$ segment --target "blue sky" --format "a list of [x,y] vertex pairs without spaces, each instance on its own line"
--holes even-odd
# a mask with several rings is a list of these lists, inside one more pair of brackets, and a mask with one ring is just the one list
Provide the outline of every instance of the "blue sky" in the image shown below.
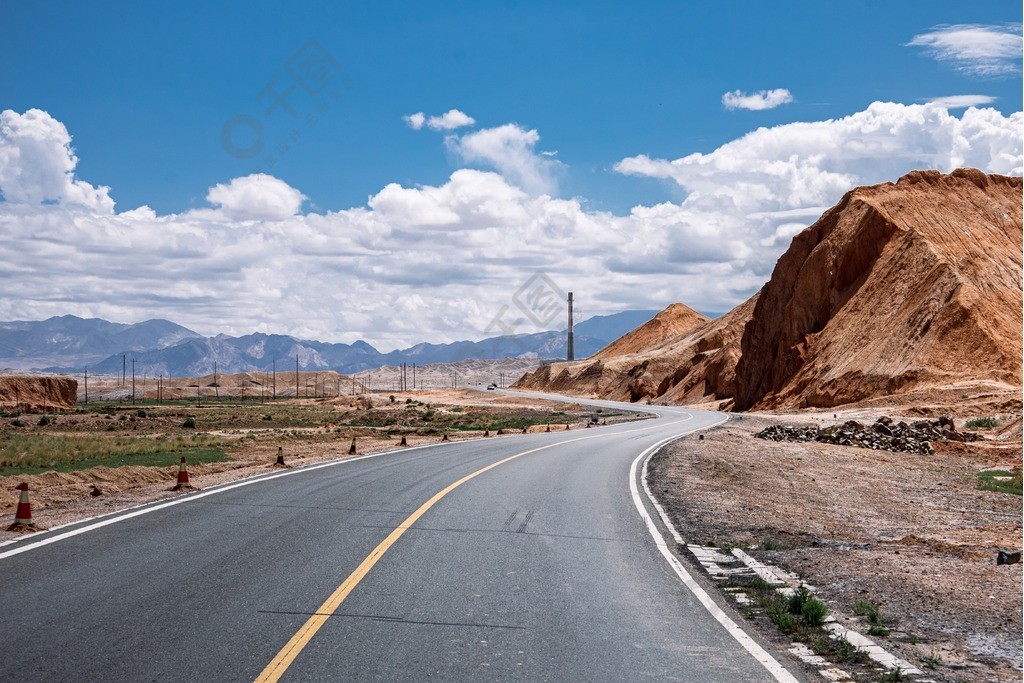
[[[974,80],[905,43],[940,24],[1021,22],[1019,3],[925,2],[884,3],[573,3],[311,3],[291,9],[253,3],[14,3],[0,28],[0,106],[20,111],[37,106],[68,126],[80,159],[78,175],[95,184],[109,185],[120,209],[146,204],[163,213],[201,206],[208,186],[251,171],[253,164],[227,155],[219,142],[222,129],[233,114],[261,114],[260,93],[275,75],[282,91],[289,81],[284,64],[309,39],[317,40],[337,61],[350,84],[315,127],[301,127],[302,136],[268,171],[303,191],[317,207],[330,210],[359,205],[387,183],[432,184],[442,182],[457,164],[446,154],[440,135],[411,131],[400,119],[411,112],[465,111],[486,127],[513,121],[539,131],[542,149],[555,150],[563,163],[562,195],[585,197],[592,207],[622,212],[634,205],[680,197],[676,187],[612,173],[611,166],[621,158],[642,153],[667,159],[710,150],[757,127],[847,115],[876,100],[914,103],[945,95],[987,94],[1003,114],[1021,110],[1020,79]],[[723,111],[721,96],[727,91],[787,88],[796,102],[770,111]],[[287,139],[295,123],[280,109],[265,120],[267,143]],[[313,108],[314,99],[298,90],[288,99],[301,117]]]
[[[894,180],[912,169],[969,166],[1016,176],[1023,171],[1020,4],[958,1],[882,3],[617,3],[307,4],[298,9],[252,3],[8,3],[0,30],[0,321],[72,314],[130,322],[161,316],[206,333],[278,332],[331,341],[368,340],[382,349],[557,327],[529,305],[527,288],[540,283],[554,299],[574,290],[580,317],[684,302],[710,315],[725,312],[757,292],[794,236],[854,186]],[[259,154],[244,159],[238,150],[262,145]]]

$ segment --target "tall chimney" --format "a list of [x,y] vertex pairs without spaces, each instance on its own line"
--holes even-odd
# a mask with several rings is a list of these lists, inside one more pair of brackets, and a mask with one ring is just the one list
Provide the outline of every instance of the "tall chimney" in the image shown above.
[[573,306],[573,292],[568,292],[568,327],[567,350],[567,361],[574,361],[574,337]]

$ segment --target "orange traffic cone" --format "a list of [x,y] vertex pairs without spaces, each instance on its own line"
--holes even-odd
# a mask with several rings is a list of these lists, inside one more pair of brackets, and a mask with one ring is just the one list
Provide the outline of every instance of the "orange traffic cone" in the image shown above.
[[175,491],[182,490],[191,490],[195,488],[190,483],[186,459],[183,455],[181,459],[179,469],[176,485],[171,490]]
[[37,526],[32,520],[31,506],[29,496],[29,485],[26,483],[22,483],[15,488],[21,492],[15,515],[15,521],[7,529],[7,531],[21,533],[26,533],[44,530],[43,528]]

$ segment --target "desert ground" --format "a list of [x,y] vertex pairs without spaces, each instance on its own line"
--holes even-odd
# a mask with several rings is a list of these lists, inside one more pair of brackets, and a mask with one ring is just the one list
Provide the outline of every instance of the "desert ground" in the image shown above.
[[[654,492],[687,542],[710,546],[747,548],[753,556],[795,573],[815,588],[837,619],[866,633],[871,626],[858,608],[866,602],[876,605],[881,619],[879,644],[925,671],[925,677],[938,681],[1021,680],[1022,564],[996,565],[999,549],[1020,550],[1022,532],[1020,411],[999,415],[1001,427],[977,429],[986,440],[973,443],[936,441],[931,456],[818,443],[774,442],[753,437],[769,424],[828,426],[853,419],[867,424],[882,416],[919,420],[922,408],[902,413],[873,406],[832,413],[738,415],[703,436],[691,435],[667,447],[652,460],[649,481]],[[986,472],[1016,473],[1016,493],[985,490]],[[789,642],[769,621],[755,620],[775,640]],[[1004,475],[994,479],[1011,485]]]

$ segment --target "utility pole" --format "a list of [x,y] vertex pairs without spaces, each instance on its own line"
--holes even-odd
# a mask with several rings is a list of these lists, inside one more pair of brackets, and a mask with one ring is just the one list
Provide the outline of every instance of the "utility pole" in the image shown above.
[[85,370],[84,376],[85,398],[85,404],[88,405],[88,369],[86,365]]
[[135,403],[135,360],[133,357],[132,364],[132,404],[134,407]]
[[217,361],[214,361],[214,382],[213,382],[215,390],[215,394],[218,399],[219,397],[219,387],[217,367]]
[[273,383],[273,387],[272,400],[276,400],[276,359],[272,360]]
[[296,353],[296,363],[295,380],[296,390],[295,392],[296,396],[296,400],[299,396],[299,357]]
[[121,386],[124,386],[126,379],[126,354],[123,354],[123,365],[121,382]]
[[567,361],[574,361],[574,336],[573,305],[573,292],[568,292],[568,327],[567,350]]
[[413,363],[413,390],[415,390],[417,385],[416,380],[416,363]]

